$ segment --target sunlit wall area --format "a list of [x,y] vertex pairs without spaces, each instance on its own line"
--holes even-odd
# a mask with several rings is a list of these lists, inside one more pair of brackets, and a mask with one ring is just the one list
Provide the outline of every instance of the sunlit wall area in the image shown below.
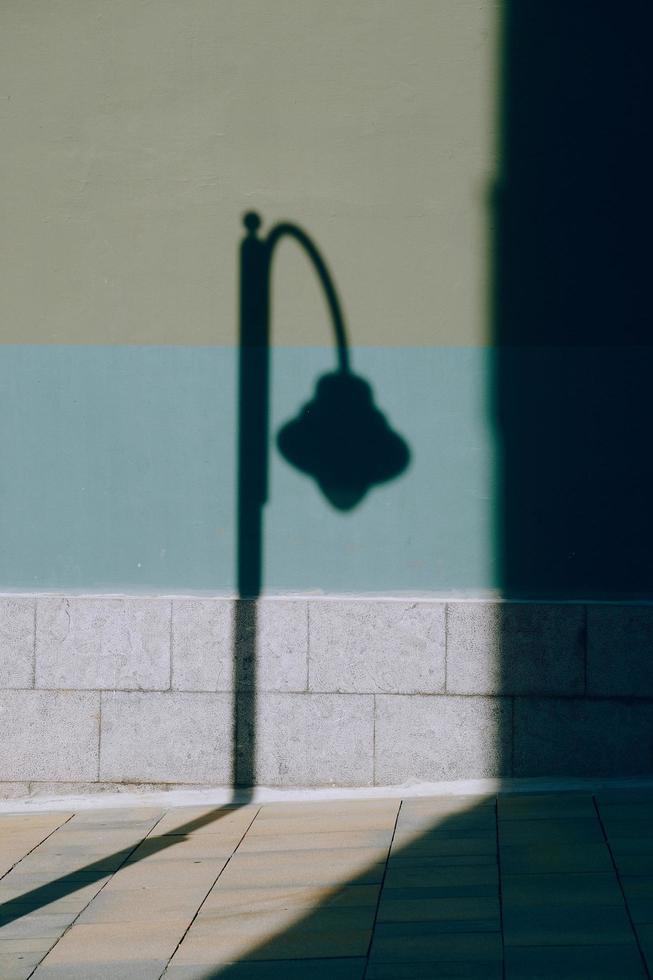
[[372,385],[377,406],[410,447],[411,465],[399,479],[373,490],[350,515],[336,514],[312,484],[283,462],[272,444],[277,429],[311,397],[316,377],[334,368],[329,319],[316,273],[293,242],[278,246],[272,270],[270,476],[265,539],[265,589],[270,592],[315,590],[352,593],[491,589],[491,427],[486,417],[487,343],[486,191],[493,169],[496,12],[491,4],[467,3],[263,3],[81,3],[73,2],[4,5],[2,13],[3,226],[2,375],[3,379],[0,587],[6,590],[234,592],[235,556],[239,250],[243,212],[256,208],[268,228],[279,219],[300,223],[320,248],[341,297],[354,369]]

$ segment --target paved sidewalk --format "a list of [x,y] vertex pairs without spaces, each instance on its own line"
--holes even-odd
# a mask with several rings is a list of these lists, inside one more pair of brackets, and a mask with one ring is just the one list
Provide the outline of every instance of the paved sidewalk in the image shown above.
[[418,980],[443,977],[521,980],[625,980],[648,977],[653,968],[653,792],[607,791],[594,796],[581,793],[357,800],[163,809],[140,807],[65,812],[0,814],[0,977],[4,980],[88,980],[180,980],[302,978],[313,980]]

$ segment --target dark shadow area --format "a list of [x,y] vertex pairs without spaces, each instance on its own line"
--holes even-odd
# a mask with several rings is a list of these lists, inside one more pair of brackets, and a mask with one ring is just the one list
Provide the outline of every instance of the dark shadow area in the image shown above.
[[650,284],[651,174],[651,35],[653,7],[640,1],[618,10],[613,4],[521,1],[504,3],[499,173],[493,204],[493,333],[496,361],[492,407],[500,452],[501,507],[497,519],[496,552],[504,596],[532,598],[653,598],[653,457],[649,449],[653,366]]

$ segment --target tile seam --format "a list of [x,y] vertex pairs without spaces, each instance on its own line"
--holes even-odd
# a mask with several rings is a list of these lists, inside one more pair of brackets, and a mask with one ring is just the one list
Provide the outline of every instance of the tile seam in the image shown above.
[[38,601],[36,596],[33,601],[34,605],[33,616],[33,651],[32,674],[32,688],[36,689],[37,685],[36,683],[37,665],[37,605]]

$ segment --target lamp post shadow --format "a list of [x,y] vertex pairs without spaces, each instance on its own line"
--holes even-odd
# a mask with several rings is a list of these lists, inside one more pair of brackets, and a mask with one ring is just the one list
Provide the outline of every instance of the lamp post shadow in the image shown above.
[[371,487],[399,476],[407,468],[411,454],[405,441],[391,429],[382,413],[374,406],[371,386],[351,370],[349,349],[342,309],[332,276],[317,246],[303,229],[290,222],[277,223],[264,238],[258,235],[262,219],[252,211],[243,216],[246,233],[240,248],[240,308],[237,501],[237,593],[233,631],[233,674],[234,700],[232,742],[233,789],[242,797],[256,783],[256,689],[258,622],[257,602],[263,590],[264,536],[264,510],[268,497],[270,422],[270,375],[271,271],[274,248],[286,236],[296,241],[311,261],[323,291],[332,323],[337,369],[319,378],[314,398],[302,408],[297,418],[283,425],[276,440],[280,452],[289,464],[315,479],[325,499],[337,510],[346,511],[358,506]]

